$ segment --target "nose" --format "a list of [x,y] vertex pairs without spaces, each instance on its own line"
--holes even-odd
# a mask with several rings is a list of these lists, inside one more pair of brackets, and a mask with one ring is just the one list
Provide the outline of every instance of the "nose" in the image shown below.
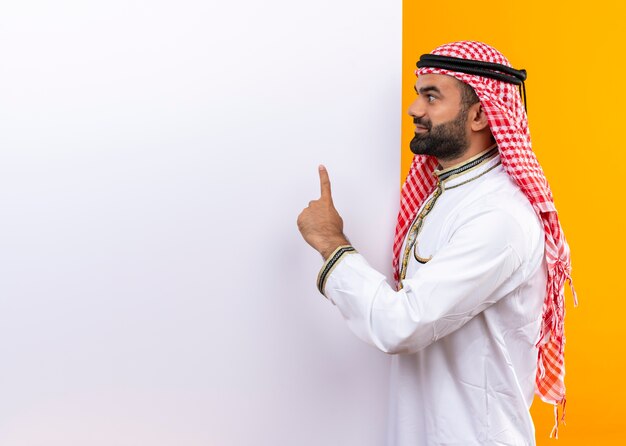
[[422,100],[419,99],[422,99],[418,96],[412,103],[409,107],[407,111],[408,114],[412,117],[416,117],[420,118],[424,116],[425,114],[425,107]]

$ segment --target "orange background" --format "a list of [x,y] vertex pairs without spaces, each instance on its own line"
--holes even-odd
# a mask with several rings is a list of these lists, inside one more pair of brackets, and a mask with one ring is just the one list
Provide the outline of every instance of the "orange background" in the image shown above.
[[429,52],[440,44],[457,40],[480,40],[494,46],[506,55],[515,68],[524,68],[528,71],[527,90],[529,116],[533,147],[551,185],[563,227],[572,251],[574,284],[580,301],[578,308],[573,307],[571,295],[567,289],[566,346],[567,425],[560,428],[558,441],[547,439],[553,423],[553,408],[537,399],[531,410],[535,422],[538,445],[622,445],[626,397],[624,378],[626,350],[622,332],[626,310],[626,293],[622,284],[625,246],[622,228],[623,186],[626,174],[620,170],[626,165],[625,123],[626,115],[625,55],[626,2],[601,0],[591,3],[580,1],[536,1],[483,0],[479,2],[449,0],[437,3],[405,1],[403,5],[402,180],[406,176],[412,156],[407,147],[413,132],[412,122],[405,113],[415,94],[413,90],[415,63],[421,54]]

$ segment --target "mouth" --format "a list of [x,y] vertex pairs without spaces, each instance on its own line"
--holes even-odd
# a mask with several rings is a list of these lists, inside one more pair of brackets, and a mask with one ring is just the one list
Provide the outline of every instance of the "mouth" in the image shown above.
[[429,131],[427,127],[416,125],[415,128],[415,133],[424,133]]

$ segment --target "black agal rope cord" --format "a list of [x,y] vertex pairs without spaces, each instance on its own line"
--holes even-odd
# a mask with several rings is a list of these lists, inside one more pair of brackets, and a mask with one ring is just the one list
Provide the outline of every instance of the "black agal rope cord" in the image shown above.
[[417,64],[417,68],[431,67],[466,73],[494,79],[519,86],[520,93],[527,113],[527,107],[526,93],[524,81],[527,79],[527,73],[525,69],[518,70],[501,64],[489,62],[428,54],[423,54]]

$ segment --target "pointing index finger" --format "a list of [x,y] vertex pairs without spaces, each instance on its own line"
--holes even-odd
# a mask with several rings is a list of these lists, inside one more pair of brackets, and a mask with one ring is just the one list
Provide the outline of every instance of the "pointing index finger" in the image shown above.
[[320,165],[319,168],[320,185],[321,191],[321,198],[327,198],[332,200],[331,191],[331,186],[329,177],[328,172],[324,165]]

